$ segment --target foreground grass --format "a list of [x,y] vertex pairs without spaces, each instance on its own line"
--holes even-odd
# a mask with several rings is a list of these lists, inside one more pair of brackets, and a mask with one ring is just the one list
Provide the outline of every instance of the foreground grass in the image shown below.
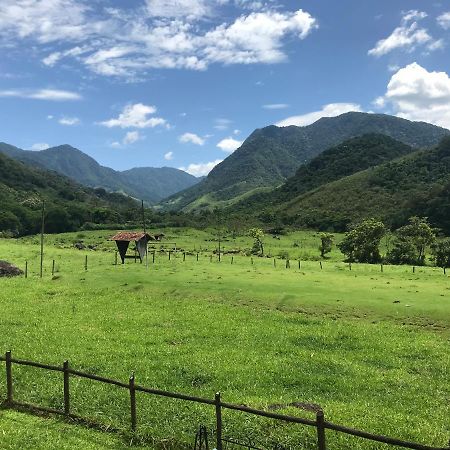
[[[445,445],[449,436],[449,376],[450,282],[438,269],[419,268],[414,275],[407,267],[376,267],[355,264],[352,269],[332,258],[320,268],[316,261],[303,261],[301,269],[292,263],[290,270],[268,259],[256,259],[252,266],[250,258],[226,256],[220,264],[205,253],[198,258],[189,254],[185,262],[161,253],[150,267],[129,262],[124,266],[113,266],[114,254],[98,232],[84,234],[85,243],[99,241],[100,251],[89,251],[89,271],[83,271],[85,253],[67,248],[76,235],[52,236],[54,246],[47,248],[44,280],[36,277],[38,246],[29,242],[0,241],[1,257],[22,264],[29,259],[31,277],[1,280],[0,348],[13,350],[15,356],[59,365],[67,358],[75,368],[125,381],[134,370],[141,385],[211,397],[221,390],[224,400],[262,408],[302,401],[321,404],[329,421],[433,445]],[[213,409],[182,402],[138,395],[138,435],[133,439],[152,448],[180,448],[192,444],[197,426],[202,423],[213,429]],[[74,378],[71,387],[74,412],[123,429],[123,441],[105,434],[105,448],[120,448],[132,441],[126,431],[129,427],[128,392]],[[280,442],[289,448],[314,448],[314,431],[225,411],[226,434],[233,437],[255,437],[264,443]],[[14,375],[17,399],[53,407],[62,406],[62,376],[15,366]],[[352,438],[329,433],[330,449],[360,449],[383,448]],[[179,247],[203,246],[208,236],[189,236]],[[13,430],[2,412],[0,422],[14,443]],[[58,271],[53,280],[49,272],[54,257]],[[279,412],[304,415],[299,409],[285,408]],[[4,382],[0,388],[0,396],[5,397]]]

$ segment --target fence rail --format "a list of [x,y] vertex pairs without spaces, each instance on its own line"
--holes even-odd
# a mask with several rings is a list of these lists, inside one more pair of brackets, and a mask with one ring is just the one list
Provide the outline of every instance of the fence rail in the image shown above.
[[[215,406],[216,428],[216,450],[223,450],[222,443],[229,441],[222,437],[223,424],[222,419],[222,409],[232,410],[291,423],[295,423],[317,428],[317,450],[326,450],[326,429],[362,438],[367,440],[384,443],[390,445],[417,450],[450,450],[450,442],[448,447],[434,447],[406,441],[390,437],[370,433],[339,425],[326,421],[322,410],[317,410],[315,420],[279,414],[230,403],[222,402],[220,393],[216,393],[214,399],[210,399],[144,387],[136,384],[134,373],[129,379],[128,383],[71,369],[68,361],[64,361],[62,366],[49,365],[37,362],[12,358],[12,354],[9,350],[4,356],[0,355],[0,361],[6,362],[6,377],[7,395],[4,405],[11,408],[15,406],[30,407],[46,412],[79,418],[70,412],[70,376],[80,377],[128,389],[130,394],[130,409],[131,429],[135,432],[137,425],[136,391],[166,397]],[[51,371],[55,371],[63,373],[64,410],[38,406],[14,401],[13,386],[13,364],[28,366]]]

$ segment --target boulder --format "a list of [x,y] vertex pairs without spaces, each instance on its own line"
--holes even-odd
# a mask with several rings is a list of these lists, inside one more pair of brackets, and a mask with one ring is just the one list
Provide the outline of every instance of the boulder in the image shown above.
[[20,269],[12,264],[6,261],[0,260],[0,277],[9,277],[22,275],[24,272]]

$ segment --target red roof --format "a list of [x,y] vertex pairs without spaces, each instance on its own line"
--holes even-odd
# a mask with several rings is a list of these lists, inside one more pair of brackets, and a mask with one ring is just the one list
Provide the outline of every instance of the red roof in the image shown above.
[[147,236],[147,240],[152,240],[155,238],[147,233],[141,232],[120,232],[118,233],[109,239],[111,240],[118,241],[138,241]]

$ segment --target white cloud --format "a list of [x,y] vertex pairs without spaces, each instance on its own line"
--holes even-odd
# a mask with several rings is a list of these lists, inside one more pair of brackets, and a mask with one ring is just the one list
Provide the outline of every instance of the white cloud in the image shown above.
[[410,10],[403,17],[400,26],[394,29],[390,36],[384,39],[379,40],[374,47],[368,51],[368,54],[374,56],[379,57],[397,49],[404,49],[408,51],[413,51],[417,46],[429,43],[432,39],[427,30],[419,27],[418,21],[427,17],[426,13],[415,10]]
[[437,18],[437,21],[440,26],[445,29],[450,29],[450,11],[445,13],[444,13]]
[[[64,58],[70,58],[96,74],[107,76],[124,77],[131,81],[139,79],[139,75],[155,68],[182,68],[192,70],[205,70],[211,64],[231,64],[276,63],[288,59],[284,47],[288,39],[305,39],[317,26],[317,21],[306,10],[284,11],[274,2],[266,2],[235,0],[146,0],[146,5],[123,6],[119,8],[103,7],[100,12],[97,2],[83,0],[1,0],[0,5],[0,39],[12,47],[24,40],[46,66],[53,67]],[[229,17],[229,10],[226,15],[217,14],[215,10],[227,3],[245,10],[243,14],[221,23],[220,17]],[[62,45],[72,48],[61,50]],[[199,23],[192,19],[202,19]]]
[[282,103],[279,103],[275,104],[266,104],[262,106],[265,109],[272,110],[276,110],[288,108],[290,106],[287,104]]
[[21,98],[42,100],[55,101],[66,101],[79,100],[82,98],[80,94],[73,92],[64,90],[48,89],[39,89],[35,90],[25,89],[13,89],[9,90],[0,90],[0,97],[16,97]]
[[122,146],[120,142],[116,141],[112,142],[110,145],[112,146],[110,147],[116,148],[120,148]]
[[50,147],[49,144],[45,143],[34,143],[30,148],[30,150],[37,151],[39,151],[47,149]]
[[58,121],[61,125],[72,126],[77,125],[80,123],[80,119],[76,117],[63,117],[58,120]]
[[168,161],[173,160],[173,153],[174,152],[170,151],[166,153],[165,152],[164,159]]
[[353,103],[333,103],[324,106],[321,110],[312,112],[305,114],[296,116],[292,116],[285,119],[275,124],[280,127],[283,127],[292,125],[299,126],[306,126],[311,124],[323,117],[333,117],[352,111],[361,111],[360,105]]
[[215,119],[215,123],[214,128],[220,130],[227,130],[232,122],[231,120],[224,118],[217,118],[219,119]]
[[383,101],[391,106],[397,116],[416,121],[423,121],[435,124],[450,129],[450,76],[445,72],[428,71],[417,63],[413,63],[401,69],[392,76],[388,84],[386,93],[383,97]]
[[150,16],[170,18],[188,17],[192,19],[209,15],[212,13],[211,6],[212,1],[207,2],[206,0],[146,0],[148,13]]
[[220,141],[217,145],[217,147],[221,149],[223,151],[231,153],[233,152],[242,145],[242,141],[240,141],[236,140],[231,137],[230,137]]
[[123,144],[125,145],[134,143],[140,139],[141,139],[141,137],[138,131],[131,131],[127,132],[123,140]]
[[191,143],[197,145],[203,146],[205,143],[205,139],[201,137],[194,133],[186,132],[188,133],[185,133],[179,137],[179,141],[182,143]]
[[53,115],[47,115],[47,120],[51,120],[55,117]]
[[145,105],[141,103],[136,104],[130,104],[125,106],[123,110],[119,115],[118,118],[112,119],[105,121],[99,123],[109,128],[115,127],[128,128],[153,128],[157,126],[167,125],[166,120],[159,117],[149,117],[156,112],[156,107]]
[[211,162],[203,163],[197,163],[199,164],[192,163],[190,164],[186,167],[180,167],[179,169],[184,171],[194,176],[198,177],[207,175],[215,166],[222,162],[223,161],[218,159],[216,160]]
[[444,39],[441,38],[430,43],[427,47],[427,48],[429,51],[433,51],[437,50],[442,49],[446,46],[445,45]]

